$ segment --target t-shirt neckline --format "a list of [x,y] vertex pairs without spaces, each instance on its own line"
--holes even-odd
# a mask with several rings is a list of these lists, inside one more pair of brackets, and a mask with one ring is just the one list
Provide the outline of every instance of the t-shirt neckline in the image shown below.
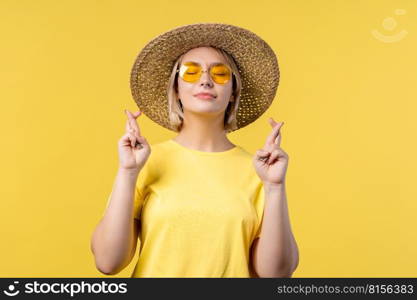
[[239,150],[239,146],[237,145],[234,147],[230,149],[223,151],[212,152],[206,151],[202,151],[194,149],[189,148],[184,146],[180,144],[176,141],[172,139],[169,139],[168,142],[172,144],[176,147],[183,150],[188,151],[188,152],[200,155],[211,156],[219,156],[232,154],[238,150]]

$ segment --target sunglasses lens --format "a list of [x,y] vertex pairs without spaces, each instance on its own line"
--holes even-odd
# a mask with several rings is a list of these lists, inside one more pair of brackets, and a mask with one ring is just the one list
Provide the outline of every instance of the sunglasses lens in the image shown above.
[[222,64],[217,64],[219,65],[214,65],[211,69],[210,73],[213,80],[215,82],[219,84],[224,84],[226,83],[230,80],[231,74],[230,70],[226,65]]
[[[187,82],[193,83],[198,81],[201,75],[202,71],[202,67],[198,63],[192,62],[186,62],[181,65],[179,70],[179,74],[182,79]],[[210,72],[211,77],[213,81],[219,84],[225,84],[230,80],[231,76],[231,72],[228,66],[224,64],[218,64],[211,67]]]
[[187,82],[195,82],[199,79],[201,72],[201,66],[195,63],[191,62],[187,62],[183,64],[182,64],[179,72],[182,79]]

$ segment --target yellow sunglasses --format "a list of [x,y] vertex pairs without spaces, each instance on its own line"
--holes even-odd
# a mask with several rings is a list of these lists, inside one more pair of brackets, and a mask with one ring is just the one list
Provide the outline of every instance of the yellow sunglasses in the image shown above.
[[[202,71],[202,67],[199,63],[190,61],[191,62],[186,62],[181,64],[180,68],[176,70],[177,74],[179,71],[179,75],[185,82],[193,83],[197,82],[200,78],[203,72],[207,71]],[[220,84],[224,84],[228,82],[231,78],[232,74],[230,67],[225,64],[221,63],[216,63],[209,67],[209,73],[211,77],[214,82]]]

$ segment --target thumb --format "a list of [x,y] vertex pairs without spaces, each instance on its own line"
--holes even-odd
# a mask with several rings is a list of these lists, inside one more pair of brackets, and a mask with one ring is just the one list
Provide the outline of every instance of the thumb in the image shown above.
[[261,157],[262,158],[266,157],[270,155],[270,152],[267,151],[262,149],[260,149],[256,151],[256,153],[257,157]]

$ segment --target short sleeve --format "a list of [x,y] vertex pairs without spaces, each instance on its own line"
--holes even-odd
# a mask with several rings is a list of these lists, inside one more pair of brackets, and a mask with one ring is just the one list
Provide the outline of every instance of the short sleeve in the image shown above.
[[262,224],[264,212],[265,199],[265,195],[263,183],[261,182],[259,187],[257,191],[258,191],[255,198],[254,203],[255,208],[258,219],[255,236],[254,239],[260,237]]
[[133,214],[135,219],[140,220],[140,215],[143,203],[143,191],[139,188],[138,183],[135,187],[134,200]]
[[[134,218],[139,220],[140,218],[141,209],[143,205],[145,193],[147,176],[148,174],[148,166],[147,168],[148,163],[146,163],[143,169],[139,172],[134,191],[133,208],[133,210]],[[110,202],[114,187],[114,184],[111,192],[107,199],[107,204],[102,216],[103,218],[105,214],[110,203]]]
[[142,209],[144,201],[145,195],[146,197],[147,182],[149,182],[149,162],[150,164],[149,160],[144,166],[142,170],[139,173],[136,184],[135,188],[134,199],[133,211],[134,217],[135,219],[140,220],[140,216]]

